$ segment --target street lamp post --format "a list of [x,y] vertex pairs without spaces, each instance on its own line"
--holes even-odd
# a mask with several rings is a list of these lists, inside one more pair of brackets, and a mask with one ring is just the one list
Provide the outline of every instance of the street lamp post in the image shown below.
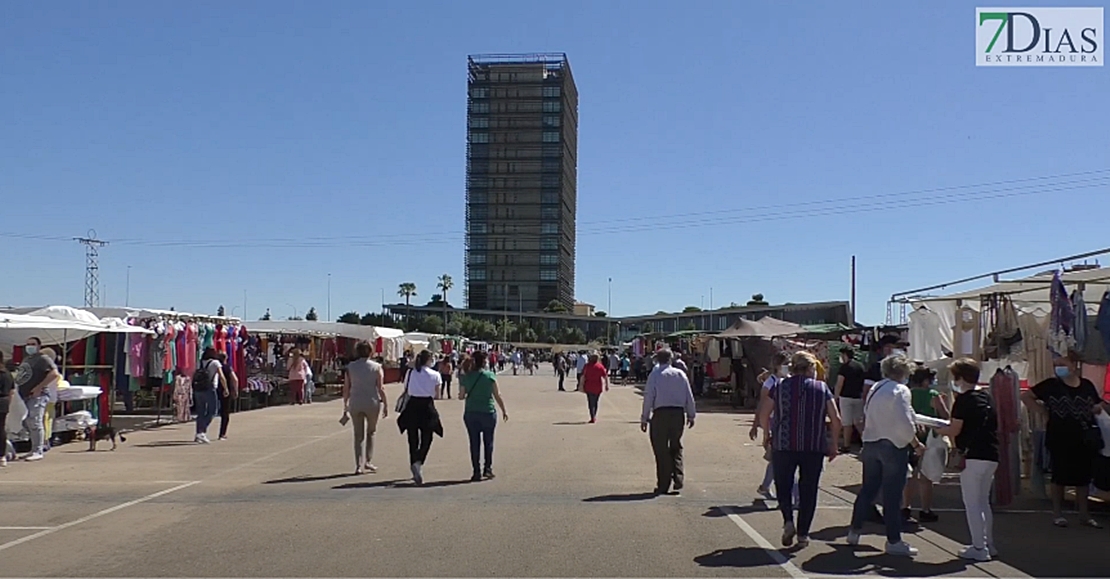
[[612,312],[612,278],[608,277],[608,291],[607,320],[607,342],[612,345],[612,337],[611,330],[612,324],[611,320]]
[[293,309],[294,313],[294,319],[299,318],[298,312],[296,307],[292,304],[291,303],[287,303],[287,305]]
[[130,276],[131,267],[129,264],[127,267],[126,279],[125,300],[125,307],[129,305],[129,298]]
[[331,273],[327,273],[327,318],[330,323],[331,320]]

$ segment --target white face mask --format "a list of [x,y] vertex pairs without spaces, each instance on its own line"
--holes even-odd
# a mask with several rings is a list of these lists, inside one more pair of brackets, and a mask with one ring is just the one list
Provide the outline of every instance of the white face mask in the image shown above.
[[894,350],[893,350],[891,355],[894,356],[906,356],[906,351],[901,349],[896,349]]
[[24,349],[25,353],[28,355],[34,355],[38,353],[38,347],[33,345],[26,345]]
[[788,365],[784,365],[780,367],[778,372],[780,376],[785,377],[789,375],[789,367]]
[[958,381],[949,382],[949,386],[952,392],[959,394],[963,392],[962,386]]

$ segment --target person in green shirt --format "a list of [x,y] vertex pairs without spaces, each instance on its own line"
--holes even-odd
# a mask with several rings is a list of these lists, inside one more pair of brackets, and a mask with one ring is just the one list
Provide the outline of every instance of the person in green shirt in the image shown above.
[[[920,367],[911,374],[908,385],[911,393],[911,403],[915,414],[948,420],[950,415],[947,399],[935,388],[936,372],[924,367]],[[936,522],[940,517],[932,511],[933,488],[934,483],[921,474],[919,457],[910,457],[913,470],[912,478],[905,487],[903,517],[909,518],[915,488],[920,497],[921,509],[919,520],[924,523]],[[918,439],[925,444],[929,435],[928,431],[919,429]]]
[[[495,374],[487,368],[487,352],[478,351],[473,354],[469,371],[460,378],[459,397],[465,400],[464,421],[469,437],[471,459],[473,471],[472,482],[493,478],[492,461],[494,433],[497,423],[496,403],[501,410],[503,419],[508,421],[508,415],[498,387]],[[484,444],[485,458],[484,469],[480,470],[480,450]]]

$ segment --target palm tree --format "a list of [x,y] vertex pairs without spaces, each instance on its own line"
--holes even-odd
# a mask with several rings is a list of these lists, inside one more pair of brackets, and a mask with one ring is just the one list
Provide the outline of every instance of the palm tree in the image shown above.
[[437,289],[441,290],[443,299],[444,319],[445,327],[447,323],[448,293],[453,287],[453,279],[449,274],[445,273],[438,278]]
[[404,283],[399,284],[398,296],[405,298],[406,308],[406,325],[407,327],[411,317],[411,298],[417,296],[417,291],[416,284],[412,282],[404,282]]

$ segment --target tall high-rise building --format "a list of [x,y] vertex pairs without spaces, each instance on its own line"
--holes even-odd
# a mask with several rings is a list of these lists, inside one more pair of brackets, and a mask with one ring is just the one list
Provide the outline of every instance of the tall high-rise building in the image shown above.
[[466,298],[471,309],[539,311],[555,300],[571,310],[574,300],[576,236],[577,115],[578,95],[566,54],[468,56],[468,128],[466,210]]

